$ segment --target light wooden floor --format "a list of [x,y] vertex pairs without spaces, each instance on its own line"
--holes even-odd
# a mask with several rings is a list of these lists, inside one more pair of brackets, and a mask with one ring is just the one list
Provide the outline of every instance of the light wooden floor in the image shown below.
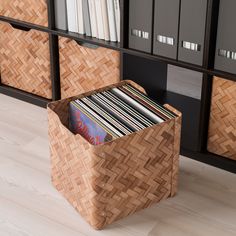
[[92,235],[99,236],[168,236],[213,236],[236,235],[236,175],[231,174],[209,166],[182,157],[180,165],[180,179],[179,194],[174,198],[166,201],[156,206],[129,217],[114,224],[102,231],[93,231],[50,184],[50,167],[47,134],[47,123],[46,110],[5,96],[0,95],[0,236],[88,236]]

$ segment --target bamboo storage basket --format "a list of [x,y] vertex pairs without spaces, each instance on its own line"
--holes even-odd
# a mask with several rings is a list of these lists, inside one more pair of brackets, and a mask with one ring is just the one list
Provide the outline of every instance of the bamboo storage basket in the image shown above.
[[[71,133],[68,128],[68,106],[70,101],[79,98],[93,94],[95,91],[74,97],[51,103],[48,106],[49,132],[51,159],[52,183],[56,188],[87,221],[90,225],[96,229],[101,229],[107,225],[117,220],[125,217],[150,206],[162,200],[175,195],[177,190],[177,184],[180,140],[181,120],[181,114],[167,104],[167,108],[174,112],[178,117],[131,134],[102,145],[94,146],[87,142],[82,136]],[[129,83],[142,91],[139,86],[130,81],[122,81],[119,85]],[[97,90],[96,92],[102,91],[112,87],[116,87],[116,84]]]
[[60,66],[61,90],[61,97],[65,98],[77,95],[88,91],[93,90],[115,83],[119,82],[120,78],[120,53],[117,51],[101,47],[97,48],[90,48],[85,46],[81,46],[79,43],[74,40],[62,37],[59,37]]
[[209,130],[208,145],[208,151],[226,157],[230,159],[236,160],[236,82],[217,77],[214,77],[213,82],[213,87],[211,107],[210,118]]
[[49,36],[47,33],[34,30],[25,31],[20,29],[13,28],[10,24],[6,23],[0,22],[0,49],[1,83],[5,85],[13,87],[39,96],[50,99],[52,98],[52,90],[50,74],[50,59],[49,40]]
[[43,26],[48,27],[48,11],[47,0],[0,0],[0,16],[3,16],[26,22]]

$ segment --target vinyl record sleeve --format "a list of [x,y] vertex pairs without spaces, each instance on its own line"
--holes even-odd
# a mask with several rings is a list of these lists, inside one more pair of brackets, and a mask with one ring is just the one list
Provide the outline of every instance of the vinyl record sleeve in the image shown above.
[[141,129],[136,123],[129,119],[125,113],[124,111],[123,113],[121,109],[118,109],[118,110],[114,108],[114,105],[111,105],[109,104],[96,94],[97,95],[92,95],[91,98],[97,102],[106,110],[118,119],[125,123],[130,129],[135,132],[136,131],[141,130]]
[[148,105],[150,105],[163,112],[170,118],[174,118],[177,116],[174,113],[168,110],[163,106],[159,104],[147,96],[143,93],[142,93],[136,89],[132,86],[128,84],[124,86],[121,87],[128,88],[134,92],[139,96],[144,100],[150,104]]
[[81,99],[85,104],[89,106],[92,110],[98,114],[100,114],[105,120],[118,129],[119,129],[119,131],[126,135],[127,135],[133,132],[131,130],[123,124],[120,121],[110,114],[105,110],[97,103],[93,101],[93,100],[88,97],[86,97]]
[[73,102],[71,102],[69,106],[69,127],[72,132],[76,134],[80,134],[83,137],[90,143],[93,145],[98,145],[114,139],[112,135],[109,133],[102,127],[96,122],[89,117],[82,108],[78,106]]
[[147,117],[143,115],[128,104],[126,103],[121,99],[110,91],[106,91],[102,92],[102,94],[111,100],[117,105],[123,109],[128,113],[134,117],[135,117],[143,124],[148,127],[155,124],[154,122],[153,122]]
[[80,106],[89,117],[93,120],[99,123],[107,132],[111,133],[114,137],[118,138],[123,136],[123,134],[116,129],[116,128],[111,125],[100,115],[95,112],[88,106],[83,102],[80,100],[76,100],[76,104]]
[[131,95],[123,91],[121,87],[117,88],[113,88],[112,90],[115,94],[121,98],[126,102],[132,106],[136,109],[143,114],[144,114],[149,117],[152,121],[156,123],[160,123],[164,122],[164,119],[157,115],[153,112],[151,111],[147,108],[141,103],[132,97],[132,93]]
[[128,88],[120,87],[119,89],[127,95],[131,97],[131,98],[135,100],[151,112],[152,112],[165,121],[166,120],[170,119],[170,117],[168,116],[162,111],[161,110],[154,107],[148,102],[143,98],[137,94],[133,91]]

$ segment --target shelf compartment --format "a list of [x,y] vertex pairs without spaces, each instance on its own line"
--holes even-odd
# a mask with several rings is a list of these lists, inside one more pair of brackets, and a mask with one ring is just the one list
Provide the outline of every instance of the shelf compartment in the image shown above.
[[[144,87],[150,97],[162,104],[170,104],[177,109],[182,112],[183,116],[182,131],[182,138],[181,143],[182,147],[187,148],[194,151],[199,151],[200,147],[199,146],[200,134],[199,130],[200,128],[201,100],[168,91],[168,65],[157,61],[151,61],[147,59],[127,54],[123,54],[123,79],[130,79]],[[197,87],[200,91],[198,91],[198,96],[201,91],[201,82],[199,77],[199,84]],[[178,71],[173,72],[178,74]]]
[[202,73],[197,72],[177,67],[176,66],[168,65],[168,72],[167,87],[167,91],[168,91],[194,98],[200,100],[201,100],[202,95],[203,77]]

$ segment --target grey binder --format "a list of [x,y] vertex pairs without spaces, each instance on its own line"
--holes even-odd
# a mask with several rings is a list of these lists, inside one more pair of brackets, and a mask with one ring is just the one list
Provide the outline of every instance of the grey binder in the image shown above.
[[181,0],[180,22],[179,41],[179,47],[178,58],[179,60],[198,65],[202,65],[203,63],[204,42],[205,36],[206,20],[207,6],[208,0]]
[[87,36],[91,36],[91,25],[90,18],[89,9],[88,0],[82,0],[83,12],[83,16],[85,28],[85,32]]
[[135,49],[137,50],[146,52],[151,53],[152,43],[152,30],[153,8],[153,0],[130,0],[129,3],[129,48]]
[[55,26],[57,29],[68,30],[67,21],[67,13],[66,4],[66,0],[54,0],[55,16]]
[[217,41],[216,46],[215,65],[215,69],[216,69],[236,74],[236,27],[235,29],[236,16],[235,12],[236,6],[236,1],[234,0],[221,0],[220,2],[219,15],[218,24]]
[[153,54],[154,54],[175,59],[177,59],[178,41],[178,37],[179,15],[179,8],[180,0],[155,0],[155,4],[154,25],[153,48]]

